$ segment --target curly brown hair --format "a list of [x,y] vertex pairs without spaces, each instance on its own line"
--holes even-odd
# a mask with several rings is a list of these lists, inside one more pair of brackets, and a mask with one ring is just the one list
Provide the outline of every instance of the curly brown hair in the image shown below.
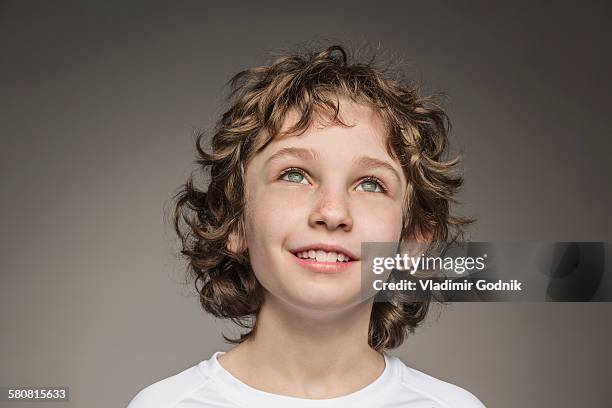
[[[182,243],[181,254],[187,258],[189,277],[193,279],[203,309],[217,317],[230,319],[248,331],[235,340],[222,335],[229,343],[240,343],[254,335],[258,313],[264,299],[264,290],[250,267],[244,232],[245,184],[244,170],[249,160],[279,134],[288,111],[294,109],[299,115],[299,120],[283,134],[301,134],[311,125],[314,115],[327,118],[341,126],[347,126],[339,117],[339,98],[344,97],[377,110],[384,120],[387,132],[387,150],[401,165],[409,182],[403,217],[402,240],[409,239],[425,242],[450,242],[463,235],[463,227],[473,220],[450,215],[449,207],[464,179],[455,171],[460,157],[448,159],[449,119],[434,97],[421,95],[420,85],[391,76],[397,73],[376,63],[376,56],[361,62],[354,56],[349,56],[342,46],[335,45],[322,49],[284,52],[269,65],[242,70],[229,81],[228,109],[223,113],[209,139],[204,131],[197,136],[196,145],[200,173],[211,172],[207,192],[195,186],[193,173],[175,196],[174,227]],[[378,351],[399,347],[408,332],[412,332],[425,317],[431,302],[430,295],[416,301],[397,294],[391,302],[374,302],[369,326],[369,346]],[[209,152],[204,146],[205,140],[210,140]]]

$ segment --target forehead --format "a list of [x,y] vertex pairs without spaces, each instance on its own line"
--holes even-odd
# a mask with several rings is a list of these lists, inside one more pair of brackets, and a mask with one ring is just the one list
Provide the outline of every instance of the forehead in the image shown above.
[[[337,145],[343,147],[343,151],[348,153],[351,147],[372,148],[375,144],[377,149],[387,150],[387,128],[380,112],[367,105],[357,103],[340,96],[338,118],[342,123],[334,122],[330,113],[313,112],[311,123],[303,134],[297,135],[287,133],[302,117],[295,109],[290,109],[285,116],[278,134],[273,138],[272,143],[277,148],[281,148],[289,144],[299,144],[304,143],[313,144],[313,147],[327,145]],[[350,141],[349,146],[345,143]],[[348,127],[342,125],[344,122]]]

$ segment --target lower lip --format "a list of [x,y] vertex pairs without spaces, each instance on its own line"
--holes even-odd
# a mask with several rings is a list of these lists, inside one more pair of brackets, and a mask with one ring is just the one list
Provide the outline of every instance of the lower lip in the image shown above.
[[293,256],[296,260],[298,264],[311,271],[321,273],[336,273],[341,272],[352,266],[356,261],[340,262],[320,262],[315,260],[307,259],[300,258],[294,255]]

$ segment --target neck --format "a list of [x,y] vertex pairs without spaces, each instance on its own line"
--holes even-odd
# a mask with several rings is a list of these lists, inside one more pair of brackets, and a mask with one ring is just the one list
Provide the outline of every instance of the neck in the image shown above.
[[[384,357],[368,345],[368,330],[372,306],[372,302],[364,302],[341,311],[328,312],[307,310],[301,310],[286,304],[282,300],[268,295],[259,313],[253,338],[239,345],[224,356],[223,361],[249,384],[250,380],[256,388],[289,395],[325,398],[351,393],[371,383],[381,374],[384,367]],[[239,368],[242,366],[251,367],[248,372]]]

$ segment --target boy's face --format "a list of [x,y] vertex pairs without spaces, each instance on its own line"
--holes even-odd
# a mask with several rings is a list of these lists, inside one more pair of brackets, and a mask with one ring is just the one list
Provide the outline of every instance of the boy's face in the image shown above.
[[[300,309],[326,311],[339,310],[361,303],[361,261],[355,261],[341,271],[333,273],[316,272],[306,267],[293,253],[296,249],[321,244],[341,246],[360,259],[360,244],[367,241],[398,242],[401,234],[403,201],[407,189],[405,176],[399,163],[389,156],[385,148],[386,137],[382,120],[372,109],[341,99],[340,114],[345,123],[356,125],[350,128],[332,125],[322,128],[317,121],[302,135],[277,138],[251,160],[246,169],[246,195],[245,230],[251,265],[259,281],[267,291],[266,296],[273,296]],[[295,123],[296,115],[288,115],[283,130]],[[381,183],[365,178],[374,175]],[[295,169],[283,174],[289,167]]]

